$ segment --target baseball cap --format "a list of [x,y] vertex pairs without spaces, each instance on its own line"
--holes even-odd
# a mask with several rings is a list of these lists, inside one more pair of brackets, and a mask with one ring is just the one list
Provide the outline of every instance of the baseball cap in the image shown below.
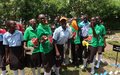
[[66,17],[62,17],[61,16],[60,21],[65,20],[67,21],[67,18]]

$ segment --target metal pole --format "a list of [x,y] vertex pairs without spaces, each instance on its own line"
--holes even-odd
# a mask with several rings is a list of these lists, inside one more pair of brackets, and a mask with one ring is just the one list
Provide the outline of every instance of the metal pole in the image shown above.
[[115,64],[117,68],[117,66],[118,56],[118,52],[117,51],[116,61]]

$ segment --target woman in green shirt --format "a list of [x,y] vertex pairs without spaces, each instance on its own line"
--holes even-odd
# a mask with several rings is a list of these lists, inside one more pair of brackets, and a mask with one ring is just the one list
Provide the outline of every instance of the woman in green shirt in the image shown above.
[[88,58],[88,63],[92,64],[91,65],[91,74],[94,74],[94,67],[96,55],[97,51],[98,43],[98,38],[97,34],[98,32],[95,25],[96,21],[95,17],[92,17],[91,19],[90,28],[88,32],[88,37],[92,37],[89,41],[88,39],[89,43],[88,52],[89,53]]
[[96,25],[97,23],[96,27],[97,25],[97,30],[99,30],[100,31],[98,35],[99,35],[99,39],[97,40],[99,40],[98,45],[98,62],[96,66],[96,68],[99,68],[100,67],[100,63],[102,59],[102,52],[104,52],[104,49],[106,45],[105,39],[106,29],[105,31],[105,26],[104,26],[100,17],[101,16],[97,16],[96,18],[97,22]]
[[38,17],[39,22],[40,22],[37,29],[37,34],[40,40],[40,50],[42,58],[42,64],[44,68],[44,75],[51,75],[51,69],[53,65],[53,57],[54,59],[53,54],[52,39],[52,32],[50,27],[44,14],[40,14]]
[[41,61],[41,53],[40,52],[38,39],[37,32],[36,20],[35,19],[31,19],[29,22],[30,24],[29,28],[28,26],[24,33],[24,39],[25,43],[24,41],[24,46],[26,53],[26,66],[31,68],[33,75],[36,75],[35,71],[35,67],[36,69],[37,67],[38,73],[37,75],[40,75],[40,71]]

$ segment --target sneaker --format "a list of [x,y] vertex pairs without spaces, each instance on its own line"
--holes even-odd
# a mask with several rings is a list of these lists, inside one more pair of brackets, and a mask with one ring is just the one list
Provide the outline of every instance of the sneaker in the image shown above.
[[86,70],[86,66],[81,66],[82,71],[85,71]]
[[64,62],[61,64],[64,66],[68,65]]
[[99,67],[100,69],[100,65],[98,64],[94,67],[98,69]]
[[113,72],[111,71],[110,70],[109,75],[113,75]]

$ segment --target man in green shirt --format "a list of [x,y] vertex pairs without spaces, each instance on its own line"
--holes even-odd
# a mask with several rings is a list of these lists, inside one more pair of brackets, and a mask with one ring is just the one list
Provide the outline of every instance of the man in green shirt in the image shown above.
[[38,37],[40,40],[40,50],[42,57],[42,63],[45,70],[44,71],[44,75],[51,75],[51,69],[53,65],[53,59],[52,61],[53,57],[53,53],[52,38],[52,32],[50,27],[44,14],[40,14],[38,17],[39,22],[40,22],[37,29],[37,33]]
[[25,43],[24,41],[24,47],[26,51],[26,66],[31,68],[33,75],[36,75],[35,70],[36,66],[37,67],[38,73],[38,75],[40,75],[40,71],[41,61],[41,53],[40,52],[38,39],[37,32],[36,20],[34,19],[32,19],[29,21],[30,25],[31,26],[27,27],[27,29],[25,31],[24,35],[24,39]]
[[102,59],[102,52],[104,52],[104,49],[106,45],[105,38],[105,36],[106,32],[105,27],[102,23],[101,19],[98,15],[96,18],[97,22],[97,25],[96,25],[98,32],[99,30],[98,36],[99,34],[98,38],[99,42],[98,40],[98,62],[96,66],[96,68],[99,68],[100,67],[100,63]]

